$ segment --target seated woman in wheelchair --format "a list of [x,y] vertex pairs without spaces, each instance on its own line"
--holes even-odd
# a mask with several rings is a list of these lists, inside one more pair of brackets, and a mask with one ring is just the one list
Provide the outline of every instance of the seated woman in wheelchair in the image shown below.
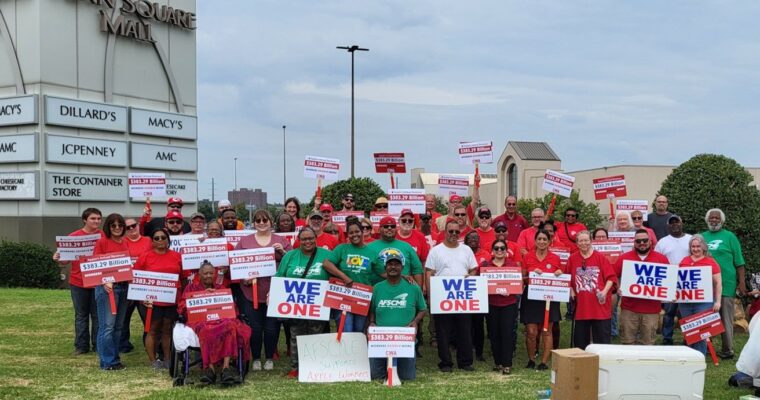
[[[250,347],[251,328],[236,318],[202,322],[196,322],[187,324],[197,334],[200,344],[202,361],[204,370],[201,379],[201,383],[210,384],[216,382],[217,372],[221,370],[221,383],[226,384],[231,384],[239,381],[239,372],[235,367],[230,368],[230,361],[237,358],[239,349],[242,349],[243,362],[247,363],[251,358]],[[212,292],[223,287],[215,282],[215,267],[205,260],[198,271],[199,282],[192,282],[184,289],[181,301],[179,303],[179,313],[184,321],[187,317],[185,303],[186,298],[193,292],[206,291]]]

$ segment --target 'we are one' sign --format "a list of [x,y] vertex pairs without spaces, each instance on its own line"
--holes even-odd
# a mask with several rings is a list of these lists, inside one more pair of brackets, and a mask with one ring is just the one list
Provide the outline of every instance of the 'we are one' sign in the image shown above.
[[695,302],[709,302],[713,301],[712,278],[710,267],[701,266],[693,267],[680,267],[676,265],[654,263],[625,260],[623,263],[621,279],[621,295],[627,297],[664,301]]

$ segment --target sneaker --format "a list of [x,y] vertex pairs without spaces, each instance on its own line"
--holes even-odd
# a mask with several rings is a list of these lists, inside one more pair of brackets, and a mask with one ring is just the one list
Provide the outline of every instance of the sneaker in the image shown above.
[[299,374],[298,371],[298,369],[291,369],[291,370],[287,375],[288,378],[295,378],[297,379]]
[[530,359],[525,368],[528,369],[534,369],[536,366],[535,361],[531,360]]
[[105,368],[106,371],[119,371],[127,369],[125,368],[127,367],[120,363],[112,366],[110,366]]
[[203,371],[200,381],[203,384],[208,385],[212,384],[216,382],[216,375],[214,371],[210,368],[208,368]]
[[502,374],[505,375],[510,375],[511,373],[511,367],[504,367],[502,370]]
[[252,369],[255,371],[261,371],[262,369],[262,365],[260,361],[261,360],[254,360],[253,362]]
[[452,368],[450,367],[439,367],[440,371],[444,373],[450,373],[452,372]]
[[274,364],[273,365],[273,360],[266,360],[264,364],[263,369],[269,371],[273,370]]
[[236,376],[237,372],[235,369],[231,368],[225,368],[222,370],[221,377],[221,383],[225,385],[231,385],[235,383],[236,381]]
[[80,349],[76,349],[72,354],[72,356],[77,356],[88,353],[89,351],[85,349],[85,350]]
[[471,365],[466,365],[466,366],[459,367],[461,370],[470,372],[475,371],[475,368]]
[[536,370],[547,370],[548,368],[548,366],[544,363],[542,363],[537,366]]
[[717,355],[718,357],[724,360],[729,360],[734,358],[734,354],[732,353],[725,352],[721,351],[722,352],[718,352]]
[[495,365],[492,369],[492,371],[502,371],[503,367],[504,366],[499,365]]
[[160,359],[155,359],[151,364],[154,370],[160,370],[164,368],[163,360],[162,362]]

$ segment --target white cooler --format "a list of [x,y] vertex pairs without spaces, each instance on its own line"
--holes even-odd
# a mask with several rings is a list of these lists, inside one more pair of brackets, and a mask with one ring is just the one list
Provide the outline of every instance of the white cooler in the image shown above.
[[700,352],[685,346],[653,346],[592,344],[587,347],[585,351],[599,355],[599,400],[672,400],[703,399],[706,363],[705,358]]

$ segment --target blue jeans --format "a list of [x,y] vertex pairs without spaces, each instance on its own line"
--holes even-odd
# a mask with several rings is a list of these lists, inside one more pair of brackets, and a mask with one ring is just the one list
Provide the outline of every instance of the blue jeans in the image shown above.
[[[679,303],[678,306],[682,318],[686,317],[708,310],[712,308],[713,303],[709,302],[704,303]],[[690,347],[701,352],[703,354],[707,354],[707,345],[706,341],[702,340],[689,346]]]
[[616,297],[616,300],[613,300],[612,308],[611,327],[611,337],[618,337],[618,312],[620,300],[620,296],[619,293]]
[[[398,375],[401,380],[414,380],[416,377],[416,358],[393,358],[392,361],[393,365],[397,367],[397,371]],[[387,377],[387,359],[383,358],[369,358],[370,364],[371,379],[385,380]]]
[[75,322],[74,326],[75,330],[75,339],[74,344],[76,349],[85,352],[89,351],[91,347],[94,352],[97,348],[98,324],[98,315],[96,305],[94,289],[75,286],[71,285],[70,290],[74,310]]
[[663,308],[665,312],[663,317],[663,321],[662,334],[664,343],[673,343],[674,322],[676,314],[678,310],[679,304],[677,303],[663,303]]
[[[364,332],[367,317],[360,315],[347,312],[343,331],[344,333],[353,332]],[[337,328],[339,327],[342,311],[338,310],[332,310],[332,316],[334,320]]]
[[97,339],[97,350],[100,360],[100,368],[104,369],[121,363],[119,355],[119,348],[122,330],[126,313],[127,303],[127,283],[117,283],[113,285],[113,290],[117,311],[116,315],[112,314],[109,297],[102,285],[95,288],[95,297],[97,304],[99,327]]

